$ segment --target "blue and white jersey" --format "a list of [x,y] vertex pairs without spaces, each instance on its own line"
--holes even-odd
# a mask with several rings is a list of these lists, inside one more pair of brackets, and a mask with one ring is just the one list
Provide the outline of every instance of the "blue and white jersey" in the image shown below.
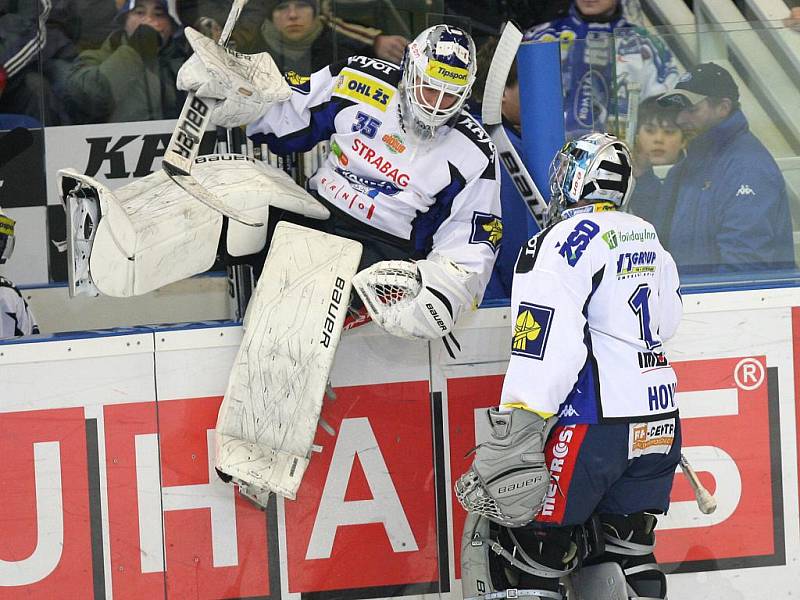
[[678,273],[672,257],[661,245],[652,225],[636,216],[614,210],[603,210],[603,204],[564,210],[565,219],[541,231],[521,250],[516,267],[512,293],[513,330],[510,361],[503,388],[501,402],[560,416],[559,423],[645,422],[677,415],[678,409],[675,399],[676,376],[663,352],[663,342],[675,333],[682,313]]
[[0,339],[15,337],[40,333],[34,317],[27,303],[18,289],[7,279],[0,277]]
[[356,56],[316,72],[308,78],[287,77],[294,92],[288,101],[272,106],[264,117],[249,126],[247,132],[257,142],[265,142],[274,153],[305,152],[321,141],[330,141],[331,150],[326,160],[309,180],[308,187],[333,206],[367,226],[408,242],[419,259],[434,253],[449,258],[476,275],[471,291],[479,302],[491,272],[502,234],[498,163],[494,146],[482,127],[465,110],[458,116],[454,127],[441,127],[432,141],[420,145],[404,132],[400,118],[398,85],[403,71],[397,66],[377,59]]
[[591,131],[604,131],[618,116],[624,119],[630,115],[629,98],[637,102],[672,89],[679,76],[673,56],[663,41],[654,34],[628,21],[620,14],[606,22],[588,22],[583,20],[573,4],[567,16],[535,27],[525,33],[524,41],[561,41],[562,81],[564,91],[565,126],[570,138]]

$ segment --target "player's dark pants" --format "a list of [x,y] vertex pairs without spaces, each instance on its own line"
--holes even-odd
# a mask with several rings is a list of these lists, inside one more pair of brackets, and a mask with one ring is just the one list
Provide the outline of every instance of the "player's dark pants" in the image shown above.
[[[593,513],[627,515],[639,512],[665,513],[669,506],[669,496],[676,468],[680,458],[681,436],[679,419],[675,418],[673,430],[666,428],[666,435],[650,437],[640,424],[598,424],[558,425],[551,431],[545,452],[551,475],[551,487],[545,500],[545,507],[535,522],[546,525],[579,525],[585,523]],[[638,453],[659,450],[667,453],[650,453],[630,458]]]
[[[669,506],[669,497],[680,456],[681,439],[680,422],[676,419],[647,424],[599,424],[557,425],[551,432],[544,452],[551,475],[551,485],[542,512],[532,524],[513,530],[522,549],[547,566],[562,570],[580,548],[575,545],[574,527],[584,525],[595,515],[599,516],[605,534],[639,544],[650,545],[654,543],[655,519],[647,513],[665,513]],[[649,571],[635,575],[628,580],[641,595],[662,598],[666,593],[665,581],[660,572]],[[656,562],[651,553],[640,556],[621,555],[612,551],[613,542],[607,539],[606,552],[589,560],[587,564],[610,561],[619,562],[623,569]],[[517,587],[522,588],[558,590],[558,581],[521,574]],[[501,540],[508,537],[506,532],[500,532]]]

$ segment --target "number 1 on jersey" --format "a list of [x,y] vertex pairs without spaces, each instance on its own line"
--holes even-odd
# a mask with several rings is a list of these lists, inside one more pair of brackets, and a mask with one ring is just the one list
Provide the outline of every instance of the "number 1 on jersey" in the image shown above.
[[661,344],[653,340],[650,324],[650,313],[649,304],[650,290],[647,284],[640,284],[628,300],[629,305],[638,318],[640,330],[640,337],[645,343],[650,351]]

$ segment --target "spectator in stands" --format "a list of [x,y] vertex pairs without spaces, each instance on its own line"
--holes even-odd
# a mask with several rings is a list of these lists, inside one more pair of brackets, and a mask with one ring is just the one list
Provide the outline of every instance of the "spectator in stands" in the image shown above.
[[[528,211],[503,162],[501,160],[501,206],[503,218],[503,237],[493,271],[484,296],[484,300],[510,298],[515,264],[520,249],[539,228],[529,231],[528,226]],[[524,162],[524,151],[522,146],[519,85],[517,71],[517,63],[515,59],[510,69],[503,95],[501,108],[504,126],[509,139]],[[498,42],[497,38],[490,38],[477,53],[478,68],[470,102],[471,110],[479,119],[488,70]]]
[[[673,105],[679,109],[676,120],[686,135],[692,137],[684,158],[672,168],[661,187],[659,200],[664,206],[664,219],[658,230],[662,243],[673,255],[682,273],[723,273],[794,268],[792,224],[784,179],[775,161],[760,141],[750,132],[747,120],[740,109],[738,88],[729,71],[713,63],[703,63],[682,76],[674,89],[658,99],[662,104]],[[651,173],[641,177],[646,186]]]
[[[184,24],[189,25],[213,39],[218,40],[232,5],[232,0],[181,0],[179,4],[179,17]],[[261,0],[252,0],[245,5],[231,34],[229,46],[239,51],[248,52],[260,37],[259,31],[262,23],[268,16],[268,9],[267,4]]]
[[[18,289],[12,282],[0,276],[0,340],[13,337],[40,333],[34,317],[27,303]],[[4,264],[13,252],[15,239],[14,235],[15,221],[3,213],[0,208],[0,265]]]
[[636,129],[633,158],[633,172],[637,182],[628,209],[656,226],[657,230],[665,220],[664,205],[659,200],[661,181],[652,170],[654,166],[674,165],[684,156],[686,145],[686,137],[677,123],[678,107],[673,105],[663,106],[659,103],[657,97],[651,97],[640,104],[637,113],[638,117]]
[[564,92],[565,124],[568,137],[576,137],[590,131],[610,130],[624,138],[629,101],[637,103],[641,100],[668,91],[679,77],[671,53],[660,38],[627,20],[623,15],[621,0],[572,0],[568,15],[529,30],[524,37],[528,41],[561,41],[562,75]]
[[253,49],[257,52],[268,51],[282,72],[293,72],[302,76],[307,76],[331,63],[353,55],[373,56],[373,50],[370,45],[341,34],[337,29],[324,22],[320,16],[317,0],[265,0],[269,16],[264,21],[261,28],[261,46]]
[[23,115],[29,117],[16,124],[28,126],[34,118],[38,124],[56,125],[69,123],[69,116],[60,100],[67,75],[76,56],[76,51],[68,30],[71,7],[69,0],[27,0],[20,2],[1,0],[0,5],[0,113]]
[[116,18],[120,28],[112,33],[99,49],[81,52],[78,63],[68,79],[67,100],[75,119],[81,122],[114,122],[177,118],[186,95],[177,91],[175,83],[177,71],[190,54],[190,49],[182,33],[177,15],[170,14],[167,0],[125,0]]

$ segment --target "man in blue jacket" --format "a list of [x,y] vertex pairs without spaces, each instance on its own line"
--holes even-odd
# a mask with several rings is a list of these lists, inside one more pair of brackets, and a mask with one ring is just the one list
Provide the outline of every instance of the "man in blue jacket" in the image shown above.
[[775,161],[761,142],[750,132],[747,120],[740,108],[738,87],[728,71],[713,63],[703,63],[683,75],[673,90],[662,95],[658,102],[678,105],[677,123],[691,139],[685,158],[673,167],[663,183],[658,200],[660,217],[654,224],[665,247],[671,252],[682,274],[746,272],[794,268],[792,225],[784,179]]

